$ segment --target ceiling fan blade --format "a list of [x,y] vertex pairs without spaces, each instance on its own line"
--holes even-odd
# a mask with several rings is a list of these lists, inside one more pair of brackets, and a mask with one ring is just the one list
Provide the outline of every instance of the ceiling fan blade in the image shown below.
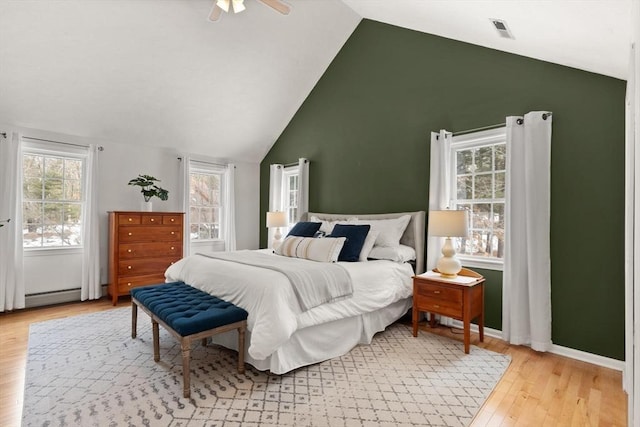
[[266,5],[285,15],[288,15],[290,11],[290,6],[281,2],[280,0],[258,0],[260,1]]
[[222,12],[222,9],[216,4],[214,4],[213,8],[212,8],[209,16],[208,19],[213,22],[217,21],[220,17]]

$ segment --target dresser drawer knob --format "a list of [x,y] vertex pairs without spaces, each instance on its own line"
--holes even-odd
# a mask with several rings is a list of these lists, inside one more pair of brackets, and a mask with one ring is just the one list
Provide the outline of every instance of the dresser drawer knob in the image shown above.
[[439,294],[442,292],[435,290],[437,291],[432,292],[435,294]]
[[176,220],[173,218],[171,218],[170,221],[173,222]]
[[174,263],[175,262],[170,262],[170,265],[173,265]]
[[132,285],[131,282],[128,282],[127,285],[129,287]]
[[132,270],[132,266],[128,265],[130,266],[126,267],[130,270],[131,268]]
[[151,218],[150,221],[153,222],[156,220],[153,218]]
[[133,251],[130,249],[128,249],[128,253],[131,253]]
[[131,222],[134,220],[132,218],[128,218],[128,221]]
[[132,232],[129,232],[128,235],[131,236],[132,236]]
[[176,233],[173,231],[171,231],[171,235],[174,235]]
[[174,250],[175,250],[175,246],[174,248],[173,246],[169,249]]
[[441,305],[434,305],[434,309],[435,307],[436,309],[441,307],[439,306]]

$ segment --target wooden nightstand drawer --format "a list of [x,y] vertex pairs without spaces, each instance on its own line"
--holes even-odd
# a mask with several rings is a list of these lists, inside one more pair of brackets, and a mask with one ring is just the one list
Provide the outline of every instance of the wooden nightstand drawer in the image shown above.
[[458,319],[462,319],[462,304],[454,304],[450,302],[446,301],[441,301],[430,299],[418,297],[416,302],[417,308],[421,311],[443,315],[454,318]]
[[458,307],[462,305],[463,297],[463,293],[462,289],[457,289],[436,285],[429,283],[418,283],[416,287],[418,296],[426,296],[433,300],[439,300],[446,304],[447,302],[451,305]]

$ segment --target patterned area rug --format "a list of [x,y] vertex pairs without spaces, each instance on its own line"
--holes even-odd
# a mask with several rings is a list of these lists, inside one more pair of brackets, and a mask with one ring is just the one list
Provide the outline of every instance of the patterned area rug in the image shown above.
[[298,426],[467,426],[510,363],[509,357],[472,346],[470,355],[464,355],[462,342],[422,332],[414,339],[409,325],[395,324],[375,336],[372,344],[358,346],[344,356],[278,376],[256,370],[248,365],[245,374],[237,374],[237,353],[220,347],[195,344],[192,351],[191,399],[183,399],[180,345],[160,327],[161,362],[154,363],[150,321],[144,313],[139,314],[137,339],[130,339],[130,308],[122,308],[103,312],[32,324],[30,331],[23,417],[23,426],[255,426],[259,425]]

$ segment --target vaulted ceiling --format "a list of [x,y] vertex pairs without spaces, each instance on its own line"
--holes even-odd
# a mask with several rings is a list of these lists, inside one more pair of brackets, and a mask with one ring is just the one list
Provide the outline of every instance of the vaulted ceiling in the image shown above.
[[[254,0],[245,0],[246,11],[238,14],[224,14],[217,23],[206,20],[214,0],[78,0],[50,1],[0,0],[0,124],[10,125],[132,144],[153,145],[230,160],[260,162],[361,20],[365,18],[619,78],[626,79],[631,24],[628,18],[632,0],[501,0],[287,0],[292,12],[285,16]],[[516,39],[500,38],[490,19],[504,19]]]

